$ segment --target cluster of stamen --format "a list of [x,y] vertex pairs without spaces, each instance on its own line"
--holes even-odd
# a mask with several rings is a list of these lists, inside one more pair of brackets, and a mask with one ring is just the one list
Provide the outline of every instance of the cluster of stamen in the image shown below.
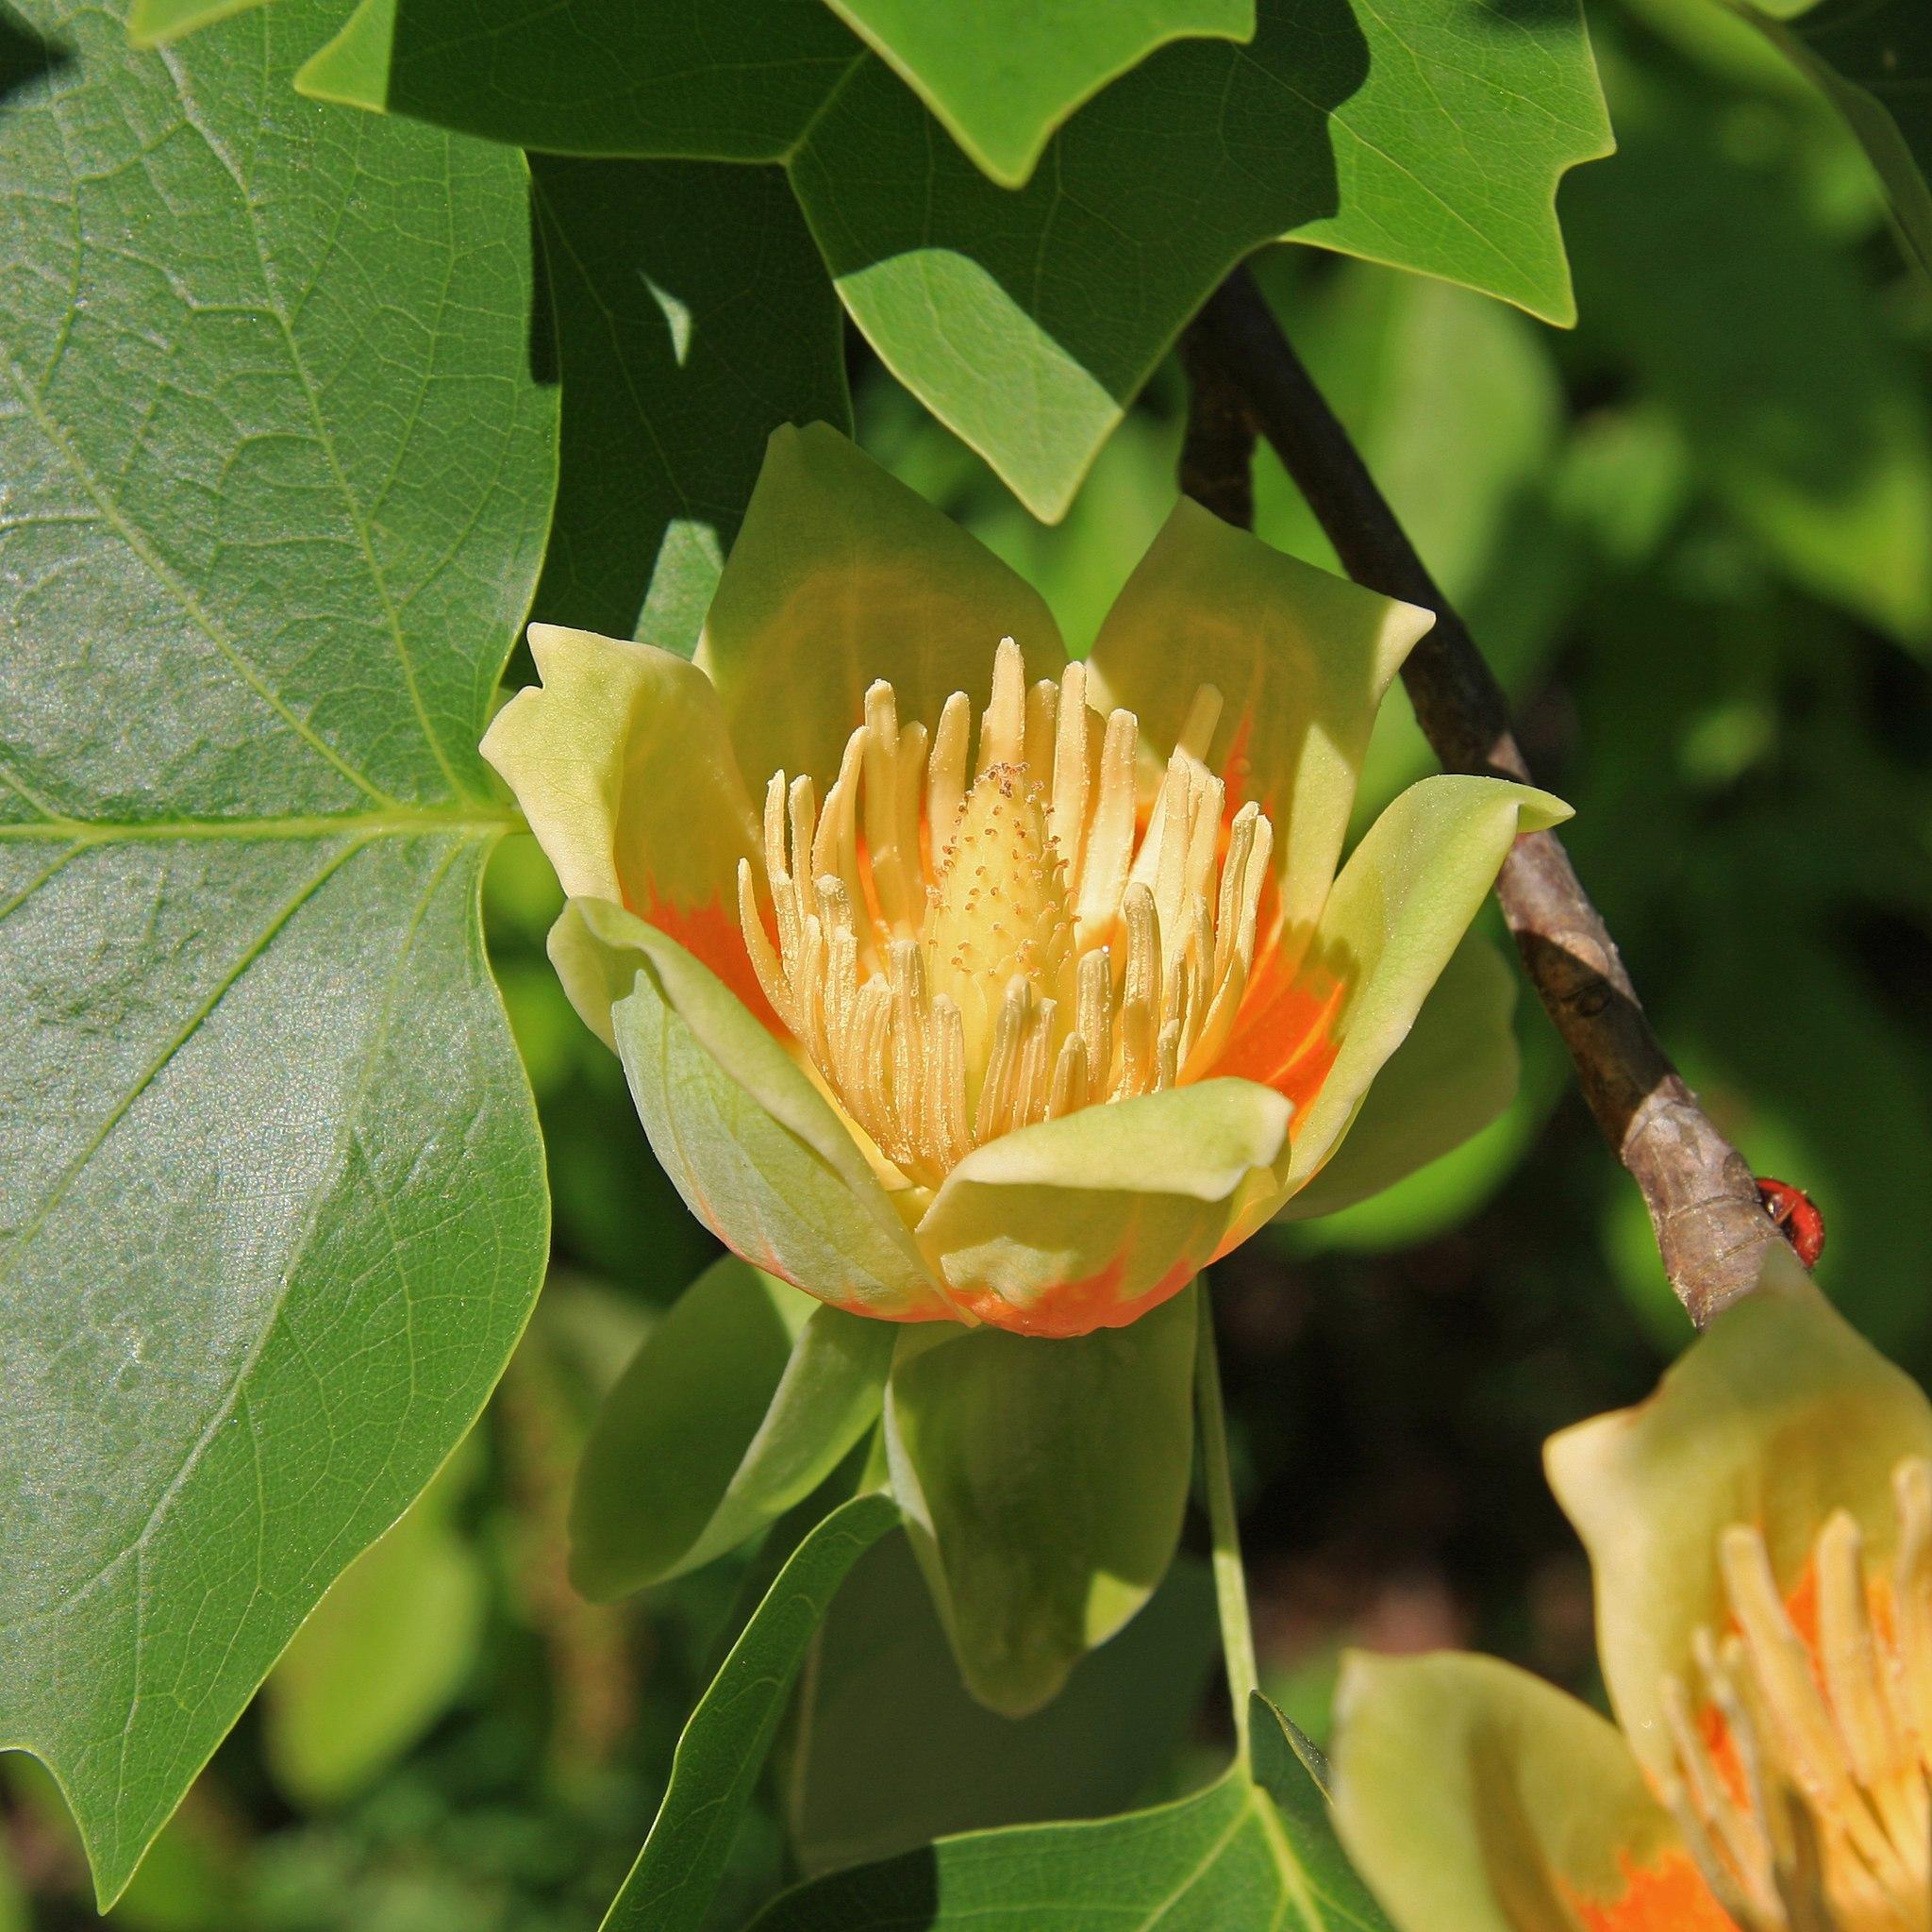
[[1807,1636],[1778,1591],[1762,1532],[1741,1524],[1724,1532],[1719,1550],[1734,1626],[1721,1639],[1700,1631],[1695,1652],[1701,1697],[1674,1676],[1664,1687],[1679,1775],[1665,1791],[1718,1901],[1745,1932],[1923,1932],[1932,1924],[1932,1817],[1926,1778],[1932,1774],[1932,1464],[1917,1457],[1901,1464],[1894,1478],[1898,1538],[1890,1570],[1868,1563],[1857,1524],[1842,1510],[1827,1521],[1814,1546],[1807,1596],[1816,1615],[1815,1640]]
[[749,860],[739,867],[740,921],[763,994],[852,1120],[907,1176],[931,1187],[974,1146],[1024,1125],[1200,1078],[1226,1044],[1251,971],[1274,832],[1252,802],[1224,821],[1224,786],[1204,762],[1222,705],[1212,686],[1198,691],[1142,833],[1137,811],[1138,720],[1122,708],[1104,718],[1088,706],[1084,666],[1026,687],[1020,651],[1003,640],[972,763],[970,702],[955,691],[933,728],[900,721],[892,686],[874,682],[822,808],[809,776],[773,775],[763,807],[763,855],[770,930]]

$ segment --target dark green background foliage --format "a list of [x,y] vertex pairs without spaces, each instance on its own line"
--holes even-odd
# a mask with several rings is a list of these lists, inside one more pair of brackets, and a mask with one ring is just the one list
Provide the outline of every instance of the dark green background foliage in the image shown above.
[[[1227,264],[1253,246],[1263,288],[1512,692],[1533,765],[1578,811],[1566,837],[1674,1052],[1757,1168],[1808,1187],[1830,1226],[1822,1278],[1852,1318],[1923,1378],[1932,1365],[1932,344],[1924,110],[1889,77],[1932,73],[1913,0],[1748,24],[1705,0],[1602,0],[1589,20],[1620,152],[1557,177],[1607,144],[1573,10],[1551,0],[1501,8],[1441,138],[1401,92],[1445,8],[1269,6],[1143,6],[1107,45],[1068,42],[1025,101],[983,113],[891,5],[569,8],[573,42],[505,0],[492,58],[458,57],[475,7],[410,0],[344,5],[145,0],[139,32],[241,14],[139,58],[102,13],[0,10],[0,654],[1,1015],[37,1015],[6,1068],[0,1307],[41,1374],[8,1422],[0,1674],[56,1671],[46,1708],[14,1694],[7,1738],[87,1758],[100,1710],[148,1710],[155,1772],[101,1829],[124,1863],[321,1590],[442,1463],[515,1349],[468,1442],[398,1528],[353,1565],[192,1789],[117,1910],[135,1932],[544,1932],[593,1925],[620,1888],[667,1785],[679,1729],[807,1524],[614,1607],[585,1603],[564,1569],[570,1483],[600,1393],[714,1250],[652,1162],[615,1062],[569,1013],[541,953],[557,889],[471,752],[524,611],[689,648],[774,424],[829,419],[1020,568],[1080,650],[1173,500],[1184,400],[1173,333]],[[1215,1280],[1264,1690],[1319,1740],[1339,1648],[1474,1643],[1593,1690],[1586,1574],[1537,1472],[1547,1431],[1642,1391],[1689,1333],[1661,1278],[1639,1199],[1598,1143],[1542,1015],[1524,1000],[1523,1097],[1476,1141],[1374,1203],[1251,1242]],[[1209,1595],[1191,1558],[1046,1712],[1012,1725],[965,1700],[897,1532],[859,1556],[818,1639],[778,1658],[803,1668],[702,1924],[742,1925],[787,1883],[962,1830],[1184,1799],[1226,1761]],[[58,1792],[18,1754],[1,1759],[0,1932],[94,1924],[86,1869]],[[275,1202],[236,1241],[197,1121],[210,1092],[242,1111]],[[163,1610],[142,1668],[193,1676],[203,1707],[180,1719],[117,1676],[151,1589]],[[1431,763],[1398,694],[1373,750],[1363,817]],[[1260,533],[1332,564],[1308,511],[1267,454],[1256,470]],[[536,1094],[554,1209],[548,1283],[526,1329],[543,1228],[510,1033]],[[155,1483],[94,1507],[96,1472],[153,1467]],[[345,219],[322,244],[301,211],[333,195]],[[192,1604],[227,1622],[217,1672]]]

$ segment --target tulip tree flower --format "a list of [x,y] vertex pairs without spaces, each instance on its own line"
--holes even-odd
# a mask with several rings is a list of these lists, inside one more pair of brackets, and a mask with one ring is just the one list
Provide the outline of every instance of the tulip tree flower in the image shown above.
[[1922,1391],[1848,1328],[1789,1255],[1777,1254],[1759,1290],[1714,1323],[1646,1404],[1570,1428],[1547,1445],[1548,1474],[1592,1558],[1602,1662],[1617,1727],[1524,1672],[1478,1657],[1350,1658],[1340,1693],[1335,1790],[1338,1823],[1351,1855],[1406,1932],[1905,1932],[1932,1924],[1932,1408]]
[[[950,1515],[987,1522],[988,1497],[935,1472],[971,1456],[956,1424],[973,1403],[1010,1435],[1014,1387],[1059,1408],[1035,1363],[985,1378],[998,1339],[1121,1337],[1102,1382],[1185,1410],[1192,1324],[1144,1321],[1274,1215],[1342,1207],[1445,1151],[1495,1115],[1514,1089],[1507,973],[1465,934],[1515,836],[1567,815],[1548,795],[1497,780],[1437,776],[1405,792],[1337,869],[1377,704],[1431,616],[1289,558],[1183,501],[1133,575],[1085,662],[1071,662],[1042,601],[997,558],[824,426],[777,431],[691,662],[654,647],[538,625],[529,636],[541,684],[510,701],[485,739],[569,895],[550,952],[577,1011],[621,1055],[651,1146],[688,1205],[741,1257],[850,1314],[908,1324],[887,1414],[898,1487],[958,1641],[964,1592],[1024,1604],[1011,1575],[941,1574]],[[1157,1578],[1184,1499],[1188,1431],[1151,1424],[1138,1423],[1163,1461],[1111,1589],[1070,1585],[1082,1642],[1114,1628]]]

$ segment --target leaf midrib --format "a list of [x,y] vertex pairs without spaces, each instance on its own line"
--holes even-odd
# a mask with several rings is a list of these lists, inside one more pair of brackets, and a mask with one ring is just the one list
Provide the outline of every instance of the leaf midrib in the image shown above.
[[351,838],[364,842],[373,838],[426,834],[493,835],[524,830],[526,823],[519,812],[507,807],[403,808],[358,813],[274,815],[256,818],[109,821],[54,816],[0,824],[0,844],[11,840],[62,841],[83,846],[111,843],[203,841],[268,841]]

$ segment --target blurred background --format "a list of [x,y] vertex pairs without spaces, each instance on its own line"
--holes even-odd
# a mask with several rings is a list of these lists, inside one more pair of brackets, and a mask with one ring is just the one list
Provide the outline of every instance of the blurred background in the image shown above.
[[[1531,763],[1578,811],[1567,838],[1672,1051],[1757,1169],[1809,1190],[1828,1223],[1821,1279],[1857,1324],[1924,1379],[1932,1361],[1932,298],[1905,275],[1865,161],[1820,103],[1717,8],[1630,0],[1591,16],[1621,153],[1569,176],[1559,199],[1583,322],[1567,335],[1456,289],[1287,246],[1256,264],[1290,331],[1513,695]],[[506,845],[488,882],[489,938],[543,1117],[555,1206],[555,1272],[525,1341],[474,1437],[413,1511],[339,1582],[200,1782],[114,1916],[132,1932],[538,1932],[593,1926],[650,1824],[680,1724],[713,1667],[751,1559],[740,1557],[616,1608],[579,1602],[563,1574],[563,1525],[575,1456],[599,1392],[713,1250],[654,1165],[613,1060],[569,1013],[541,953],[557,889],[531,841]],[[1551,1029],[1524,992],[1522,1096],[1479,1140],[1374,1203],[1251,1242],[1215,1278],[1264,1686],[1319,1740],[1340,1648],[1483,1647],[1594,1696],[1587,1572],[1540,1477],[1540,1442],[1554,1428],[1643,1394],[1690,1331],[1661,1277],[1639,1197],[1595,1136]],[[734,1927],[780,1878],[960,1825],[1108,1808],[1185,1790],[1224,1753],[1209,1593],[1191,1562],[1051,1711],[1016,1728],[915,1687],[939,1638],[901,1550],[888,1541],[841,1595],[715,1921]],[[1173,501],[1184,393],[1170,365],[1108,447],[1063,525],[1043,528],[852,339],[860,441],[1037,583],[1080,651]],[[77,1846],[34,1764],[7,1757],[0,1932],[94,1924]],[[1362,823],[1432,762],[1397,691],[1378,729],[1360,808]],[[1265,450],[1257,463],[1257,528],[1271,542],[1333,566],[1310,517]],[[1110,1683],[1161,1684],[1165,1707],[1125,1724]],[[898,1808],[880,1824],[881,1753]]]

